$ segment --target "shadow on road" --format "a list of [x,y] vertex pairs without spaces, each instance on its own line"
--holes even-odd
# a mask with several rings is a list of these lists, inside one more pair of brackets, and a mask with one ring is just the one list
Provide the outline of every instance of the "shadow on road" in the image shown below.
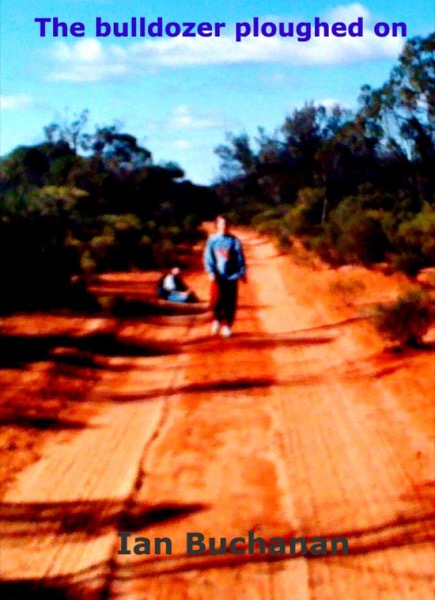
[[[98,333],[81,337],[73,337],[66,335],[42,336],[14,335],[0,335],[0,368],[24,368],[27,363],[44,361],[63,362],[85,366],[95,366],[92,354],[109,357],[118,356],[136,357],[165,355],[177,353],[178,345],[169,342],[147,341],[138,341],[134,342],[118,339],[115,334],[107,333]],[[82,354],[74,354],[66,352],[55,352],[60,349],[74,350]]]
[[260,388],[269,388],[275,384],[275,378],[270,378],[266,377],[260,378],[253,378],[240,377],[232,379],[222,379],[184,385],[171,388],[166,388],[156,389],[135,393],[122,393],[105,396],[105,401],[109,400],[116,401],[126,401],[149,400],[164,396],[168,397],[180,394],[196,394],[232,392],[236,392],[242,390],[254,390]]
[[127,531],[134,532],[156,524],[175,522],[195,513],[208,509],[209,505],[202,503],[182,504],[177,502],[152,505],[143,505],[132,503],[127,504],[123,501],[103,500],[51,502],[0,503],[0,522],[9,523],[10,528],[3,527],[2,537],[20,537],[25,536],[34,537],[36,527],[38,535],[50,533],[63,534],[61,533],[97,535],[109,527],[116,527],[116,531]]
[[262,334],[236,333],[229,339],[222,340],[220,337],[210,337],[210,336],[188,340],[181,345],[187,348],[191,348],[206,346],[213,348],[217,345],[225,344],[224,348],[227,350],[246,349],[258,349],[284,346],[288,347],[293,346],[325,344],[332,342],[336,339],[337,335],[313,336],[304,336],[298,335],[303,331],[295,331],[297,332],[274,334]]

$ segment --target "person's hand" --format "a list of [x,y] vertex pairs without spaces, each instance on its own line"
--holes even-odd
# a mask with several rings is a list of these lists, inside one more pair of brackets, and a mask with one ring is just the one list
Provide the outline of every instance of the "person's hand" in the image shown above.
[[216,277],[214,273],[209,273],[209,278],[211,281],[215,281]]

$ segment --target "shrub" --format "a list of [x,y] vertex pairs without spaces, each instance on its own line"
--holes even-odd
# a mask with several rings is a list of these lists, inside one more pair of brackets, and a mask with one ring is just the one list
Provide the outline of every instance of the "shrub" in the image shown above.
[[417,346],[422,343],[422,339],[428,330],[434,318],[434,310],[432,302],[428,294],[420,288],[416,287],[399,296],[393,303],[386,305],[377,305],[375,309],[374,322],[376,328],[382,337],[392,342],[396,342],[401,346]]
[[303,239],[303,244],[305,248],[314,252],[319,256],[321,260],[333,266],[337,266],[343,263],[335,245],[331,241],[331,237],[328,231],[325,231],[314,237],[308,237]]
[[375,218],[362,213],[358,213],[348,221],[338,240],[338,249],[340,254],[345,262],[359,262],[366,265],[373,263],[380,262],[384,259],[385,253],[389,248],[389,242],[380,222]]
[[314,225],[321,225],[326,193],[325,188],[304,188],[298,191],[297,202],[298,214],[300,225],[298,225],[308,232]]
[[396,267],[413,276],[423,267],[434,264],[435,254],[435,212],[430,206],[425,205],[420,213],[415,214],[412,219],[403,221],[399,226],[396,233],[391,236],[393,245],[398,253],[396,261]]
[[260,226],[265,223],[282,219],[285,215],[288,209],[281,206],[282,207],[269,208],[262,210],[251,219],[250,225],[254,227]]
[[298,205],[291,208],[286,216],[286,221],[288,224],[288,226],[293,233],[297,235],[302,235],[312,233],[313,225],[307,216],[307,210],[303,205]]
[[158,267],[167,267],[175,260],[176,256],[176,250],[175,246],[171,240],[163,238],[153,244],[152,250],[153,256],[155,263]]
[[153,243],[151,238],[147,235],[143,235],[140,240],[137,249],[136,254],[137,264],[139,268],[148,268],[153,265],[153,256],[152,249]]
[[342,278],[338,278],[330,283],[329,288],[330,292],[339,297],[342,302],[347,306],[351,306],[355,302],[355,298],[362,293],[365,289],[365,284],[359,279],[352,279],[346,278],[346,279]]
[[411,277],[415,277],[421,269],[425,264],[420,254],[411,251],[409,252],[405,252],[392,256],[391,261],[394,270],[403,272]]
[[257,221],[256,228],[258,232],[277,236],[282,232],[283,226],[282,220],[278,219],[272,219],[261,222]]
[[277,241],[278,247],[280,250],[285,251],[292,247],[293,243],[293,241],[289,233],[289,232],[284,229],[284,230],[279,233],[277,237]]
[[95,272],[97,268],[97,264],[91,254],[90,250],[85,250],[82,255],[80,261],[80,266],[82,271],[85,275],[90,274]]

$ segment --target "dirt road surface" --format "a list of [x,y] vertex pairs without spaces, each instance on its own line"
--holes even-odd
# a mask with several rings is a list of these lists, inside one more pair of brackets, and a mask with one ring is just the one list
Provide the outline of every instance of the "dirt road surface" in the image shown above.
[[[328,600],[333,598],[430,600],[434,593],[434,402],[435,367],[433,350],[388,354],[362,314],[365,302],[388,300],[397,292],[398,280],[355,268],[341,271],[341,277],[366,278],[357,303],[344,303],[331,293],[340,273],[325,268],[308,266],[278,253],[271,243],[251,232],[241,232],[249,268],[247,285],[241,285],[238,317],[232,339],[211,338],[209,313],[138,318],[5,318],[1,331],[11,336],[23,329],[45,341],[46,358],[26,360],[25,368],[4,364],[0,375],[4,391],[12,404],[24,396],[44,396],[51,407],[68,388],[66,418],[53,429],[47,422],[32,462],[18,469],[1,498],[0,592],[4,598],[142,599]],[[199,532],[207,538],[246,538],[251,530],[260,538],[348,538],[348,556],[271,555],[267,553],[186,555],[186,533]],[[151,549],[148,554],[120,554],[120,532],[131,532],[130,551],[135,537],[150,539]],[[209,289],[205,275],[198,270],[189,274],[189,281],[205,300]],[[166,537],[172,542],[171,552],[155,553],[154,539]],[[126,280],[140,289],[140,273]]]

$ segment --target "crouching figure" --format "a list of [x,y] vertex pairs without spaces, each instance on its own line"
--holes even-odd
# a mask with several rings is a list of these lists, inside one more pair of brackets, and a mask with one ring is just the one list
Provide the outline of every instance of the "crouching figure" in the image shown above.
[[157,283],[157,294],[160,299],[162,299],[173,302],[189,303],[198,302],[198,299],[194,292],[189,288],[180,275],[180,267],[177,265],[173,265],[169,271],[161,277]]

